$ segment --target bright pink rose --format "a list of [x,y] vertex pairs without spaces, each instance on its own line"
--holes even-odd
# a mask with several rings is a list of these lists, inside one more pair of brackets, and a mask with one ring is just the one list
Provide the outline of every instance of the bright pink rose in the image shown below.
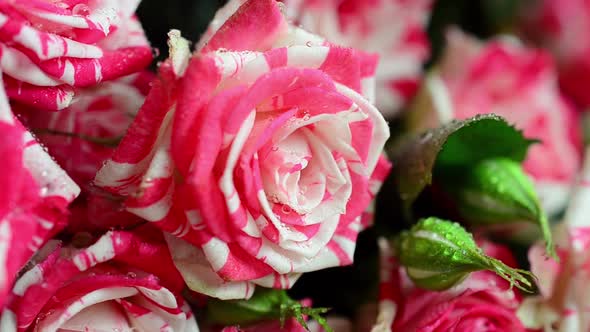
[[29,331],[149,331],[195,332],[199,329],[189,307],[179,295],[184,285],[182,278],[175,269],[166,245],[160,233],[138,228],[135,233],[121,232],[109,232],[93,244],[85,248],[59,247],[21,276],[14,286],[11,300],[2,315],[0,330],[4,332]]
[[[439,292],[423,290],[415,287],[405,274],[405,270],[399,266],[393,257],[386,241],[381,241],[380,245],[381,253],[381,278],[380,311],[377,323],[371,332],[396,331],[447,332],[526,331],[516,315],[516,310],[520,302],[519,297],[507,282],[492,272],[486,271],[473,273],[462,283],[448,290]],[[515,261],[508,249],[488,242],[479,242],[485,253],[499,259],[509,265],[514,266]]]
[[143,103],[154,75],[148,72],[138,73],[114,81],[102,83],[92,88],[80,89],[76,96],[76,103],[59,112],[40,112],[32,107],[19,105],[17,111],[29,128],[36,133],[37,138],[47,147],[48,151],[78,184],[87,189],[89,184],[104,161],[109,158],[118,142],[122,137]]
[[102,81],[110,80],[142,70],[151,62],[152,57],[151,50],[140,25],[133,15],[140,0],[122,1],[116,0],[48,1],[26,0],[14,0],[0,2],[0,48],[4,55],[0,68],[7,76],[5,80],[9,97],[45,110],[56,110],[66,108],[72,101],[75,87],[90,86]]
[[128,210],[150,221],[171,235],[167,237],[177,266],[192,290],[222,298],[246,298],[252,295],[255,285],[278,288],[290,288],[301,273],[351,263],[358,232],[364,227],[361,216],[377,191],[390,166],[380,155],[390,130],[379,112],[362,95],[361,79],[375,68],[373,59],[352,49],[314,44],[317,37],[287,24],[275,0],[246,1],[236,12],[228,13],[228,6],[218,13],[201,48],[190,60],[186,44],[172,33],[171,59],[160,66],[160,74],[137,117],[112,158],[97,174],[95,184],[127,198],[126,205]]
[[575,192],[570,202],[563,221],[555,230],[554,240],[558,246],[559,262],[547,257],[541,244],[531,247],[529,251],[529,260],[531,264],[531,270],[538,278],[539,296],[525,299],[519,311],[519,316],[527,327],[538,329],[546,327],[552,327],[551,332],[590,331],[590,313],[588,309],[590,305],[590,218],[590,149],[587,149],[584,168]]
[[79,194],[79,188],[53,160],[15,118],[11,112],[0,75],[0,132],[3,136],[0,140],[0,155],[3,159],[0,174],[0,309],[4,306],[7,293],[12,286],[13,278],[27,260],[52,236],[65,226],[67,214],[67,205]]
[[284,0],[288,15],[304,28],[325,38],[331,42],[379,54],[380,60],[376,74],[376,106],[388,117],[398,112],[415,93],[422,75],[422,66],[429,55],[429,46],[425,30],[433,0]]
[[550,49],[557,59],[559,67],[559,77],[560,83],[566,94],[570,97],[579,105],[585,108],[590,107],[590,97],[586,87],[590,82],[590,35],[590,2],[586,0],[542,0],[537,2],[537,8],[527,6],[525,29],[530,37],[540,42],[540,44]]
[[514,40],[502,39],[493,40],[487,43],[482,43],[463,34],[457,30],[451,30],[448,34],[447,50],[436,71],[426,81],[425,86],[432,100],[440,121],[445,122],[454,118],[465,119],[479,114],[492,113],[498,114],[524,131],[524,135],[529,138],[538,139],[542,142],[531,146],[524,164],[525,170],[535,179],[541,200],[546,209],[551,213],[558,211],[563,207],[580,165],[580,154],[581,138],[577,115],[561,96],[557,87],[555,71],[550,56],[542,51],[524,47]]

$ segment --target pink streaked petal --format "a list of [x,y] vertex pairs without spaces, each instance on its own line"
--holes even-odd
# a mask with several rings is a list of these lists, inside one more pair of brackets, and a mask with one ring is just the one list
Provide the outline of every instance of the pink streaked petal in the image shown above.
[[254,1],[250,0],[241,5],[224,23],[206,43],[202,50],[204,52],[214,51],[221,48],[228,49],[234,51],[251,50],[264,50],[269,49],[280,34],[285,32],[288,27],[286,20],[282,14],[276,1],[272,0],[258,0]]
[[87,307],[74,315],[62,324],[60,326],[57,330],[76,331],[107,331],[111,330],[115,331],[128,332],[132,331],[133,327],[129,325],[128,319],[125,314],[114,301],[105,301]]
[[106,324],[115,324],[115,326],[123,326],[120,324],[128,324],[123,315],[119,315],[113,316],[113,311],[105,309],[110,307],[98,306],[97,311],[93,310],[96,304],[120,298],[132,296],[138,292],[135,288],[129,287],[115,287],[97,290],[84,295],[77,300],[61,310],[56,310],[39,322],[36,326],[41,330],[51,332],[55,332],[69,320],[87,308],[92,308],[88,312],[84,313],[82,319],[88,314],[99,315],[108,313],[114,320]]
[[73,89],[66,85],[61,85],[54,87],[41,87],[15,80],[9,77],[5,77],[6,91],[7,95],[14,100],[36,107],[44,108],[47,110],[62,110],[70,105],[74,98],[75,93]]
[[107,52],[100,59],[85,59],[75,58],[64,61],[60,59],[48,60],[40,63],[40,67],[46,72],[55,77],[59,77],[62,82],[81,87],[85,87],[97,84],[102,81],[110,80],[140,71],[149,65],[152,59],[151,49],[148,47],[129,47]]
[[165,120],[173,105],[172,94],[176,85],[176,78],[170,62],[165,62],[160,67],[159,78],[154,80],[152,88],[138,114],[110,160],[99,170],[95,180],[97,185],[118,193],[124,193],[134,189],[138,184],[139,180],[137,176],[145,171],[149,163],[148,159],[153,152],[161,135],[160,131],[166,130],[168,124]]
[[[217,67],[213,58],[209,57],[196,56],[191,59],[185,74],[181,80],[181,84],[178,93],[178,101],[173,123],[172,140],[172,153],[176,166],[182,174],[186,175],[192,162],[194,149],[198,135],[196,127],[200,123],[196,120],[201,117],[202,110],[207,104],[219,82],[220,78],[219,68]],[[196,86],[194,82],[200,82]]]
[[202,250],[183,241],[167,234],[166,239],[170,247],[174,262],[190,289],[214,297],[222,299],[245,299],[250,298],[253,294],[255,286],[250,281],[243,281],[237,282],[225,281],[217,275],[206,258]]

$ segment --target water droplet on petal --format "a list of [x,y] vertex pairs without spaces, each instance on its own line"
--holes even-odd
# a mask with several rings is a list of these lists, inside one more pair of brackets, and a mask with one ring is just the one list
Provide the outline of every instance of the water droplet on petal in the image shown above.
[[90,13],[90,9],[87,5],[83,3],[79,3],[73,7],[72,12],[73,15],[82,16],[88,16]]
[[292,208],[289,206],[285,204],[283,205],[282,206],[281,210],[283,214],[288,214],[292,212]]

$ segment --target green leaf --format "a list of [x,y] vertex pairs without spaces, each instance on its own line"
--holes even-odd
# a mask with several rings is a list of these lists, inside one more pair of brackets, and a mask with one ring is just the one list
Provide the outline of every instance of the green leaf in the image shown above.
[[432,217],[421,220],[408,231],[401,234],[396,244],[396,250],[401,263],[406,269],[408,275],[418,287],[438,291],[450,288],[458,284],[474,271],[487,270],[494,272],[514,286],[526,292],[532,292],[534,288],[532,281],[534,275],[528,271],[511,268],[500,261],[486,255],[477,245],[472,235],[457,223]]
[[207,317],[213,323],[227,326],[230,325],[240,325],[245,326],[268,320],[280,320],[282,327],[287,319],[291,318],[295,318],[304,328],[308,330],[304,315],[308,316],[315,320],[328,332],[333,331],[327,324],[326,320],[322,315],[330,309],[324,308],[313,308],[304,306],[297,301],[290,298],[284,290],[279,290],[257,287],[253,296],[247,300],[223,300],[212,298],[207,302]]
[[392,171],[393,184],[402,203],[402,207],[407,218],[412,218],[411,211],[412,205],[423,190],[432,183],[435,170],[443,172],[445,176],[454,173],[460,174],[460,168],[474,165],[482,160],[498,157],[503,157],[520,162],[524,159],[527,150],[532,141],[525,138],[520,131],[510,125],[501,117],[491,114],[477,116],[463,121],[453,121],[441,127],[429,130],[406,140],[389,151],[395,166]]

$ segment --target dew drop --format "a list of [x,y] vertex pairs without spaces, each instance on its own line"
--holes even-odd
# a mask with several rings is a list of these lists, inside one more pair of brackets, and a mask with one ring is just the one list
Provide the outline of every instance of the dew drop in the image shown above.
[[49,188],[47,187],[42,187],[40,190],[40,196],[47,196],[48,192],[49,192]]
[[282,204],[281,212],[284,214],[290,214],[292,212],[292,208],[289,206],[285,204],[283,206]]
[[72,12],[73,15],[82,16],[88,16],[90,13],[90,9],[87,5],[83,3],[79,3],[73,7]]

